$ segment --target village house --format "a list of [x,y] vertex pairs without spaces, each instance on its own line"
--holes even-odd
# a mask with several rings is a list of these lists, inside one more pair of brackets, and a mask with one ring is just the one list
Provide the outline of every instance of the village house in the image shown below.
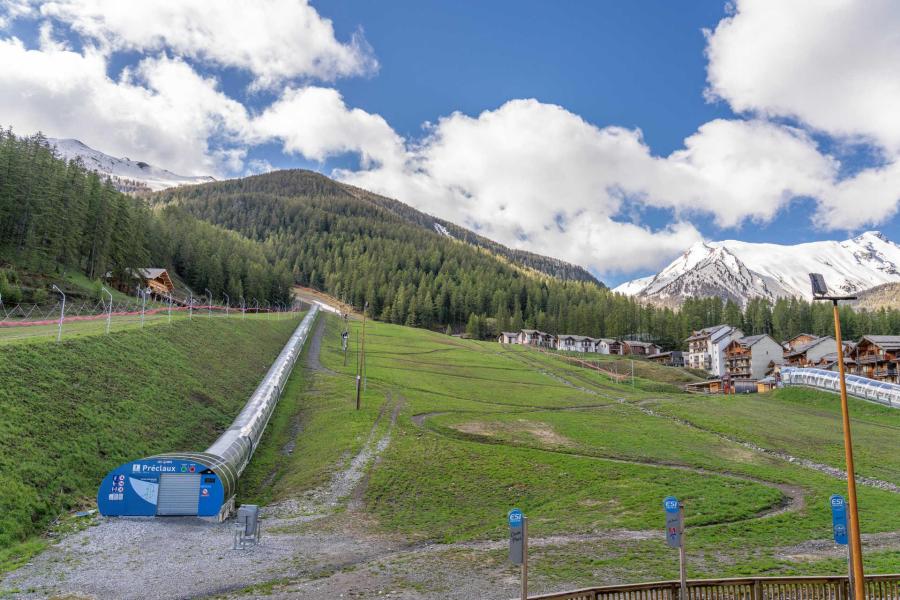
[[652,362],[666,366],[677,367],[684,367],[684,357],[682,351],[668,351],[666,352],[661,352],[647,356],[647,359]]
[[622,355],[622,344],[616,340],[604,338],[595,339],[595,352],[602,354]]
[[[834,371],[839,371],[837,351],[825,355],[813,364],[816,368]],[[845,351],[844,356],[844,362],[846,373],[852,373],[856,372],[857,363],[851,355],[852,353],[848,351]]]
[[858,342],[854,352],[857,365],[857,374],[884,382],[900,383],[898,376],[898,362],[900,362],[900,336],[872,335],[866,335]]
[[557,337],[556,348],[561,351],[584,352],[594,352],[595,345],[593,338],[579,335],[566,334]]
[[647,356],[659,353],[661,349],[656,345],[650,342],[630,341],[622,341],[622,354],[641,356]]
[[725,372],[725,361],[724,352],[726,347],[735,339],[745,336],[740,329],[727,325],[719,325],[695,331],[686,341],[688,346],[688,357],[685,365],[691,368],[705,370],[714,376],[721,377]]
[[502,332],[498,337],[498,342],[502,344],[519,344],[519,333],[515,332]]
[[556,345],[556,337],[551,334],[537,330],[529,329],[522,329],[518,335],[518,343],[520,344],[553,349]]
[[826,355],[832,353],[836,353],[836,340],[829,336],[825,337],[816,338],[809,342],[798,346],[791,350],[784,352],[784,366],[799,367],[812,367]]
[[767,334],[739,338],[731,341],[725,350],[725,372],[734,380],[761,380],[766,376],[772,363],[778,364],[783,361],[783,347]]

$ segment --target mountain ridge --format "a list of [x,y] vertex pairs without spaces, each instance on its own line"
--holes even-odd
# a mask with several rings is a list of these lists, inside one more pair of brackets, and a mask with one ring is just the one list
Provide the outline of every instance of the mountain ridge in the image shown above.
[[[565,281],[579,281],[606,287],[603,283],[582,267],[559,259],[526,251],[512,249],[444,219],[432,216],[395,199],[380,195],[333,179],[318,172],[305,169],[286,169],[264,174],[215,182],[210,184],[229,193],[262,193],[299,197],[328,196],[355,200],[386,211],[407,223],[428,231],[433,234],[453,239],[488,252],[505,260],[516,266]],[[184,189],[161,190],[152,201],[167,202],[179,195],[183,195]],[[289,181],[285,190],[285,178]]]
[[59,156],[66,160],[81,160],[86,169],[109,177],[117,190],[126,193],[143,193],[161,190],[180,185],[187,185],[216,181],[212,176],[190,176],[180,175],[142,161],[134,161],[127,157],[117,158],[95,149],[76,139],[46,138],[49,145],[55,147]]
[[681,304],[686,298],[717,296],[744,306],[753,298],[775,299],[795,297],[811,300],[808,276],[810,272],[822,273],[830,289],[839,293],[859,293],[879,285],[900,281],[900,247],[878,231],[868,231],[853,238],[842,241],[822,241],[791,245],[746,242],[733,240],[697,242],[656,275],[625,282],[612,290],[656,304],[673,307]]

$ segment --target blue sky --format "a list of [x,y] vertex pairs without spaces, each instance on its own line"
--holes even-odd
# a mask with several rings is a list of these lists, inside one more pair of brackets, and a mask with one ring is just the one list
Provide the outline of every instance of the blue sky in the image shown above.
[[732,238],[788,244],[845,237],[874,227],[900,240],[896,211],[900,182],[900,134],[894,116],[899,12],[889,0],[874,0],[865,11],[849,0],[824,12],[808,1],[786,4],[775,0],[618,2],[398,2],[266,0],[238,15],[222,3],[214,17],[203,0],[187,0],[174,8],[158,9],[149,1],[128,12],[112,1],[63,0],[50,4],[17,0],[0,5],[0,60],[18,67],[0,75],[0,107],[16,131],[78,138],[109,154],[139,157],[172,170],[229,177],[276,168],[305,167],[381,192],[507,243],[583,264],[612,284],[653,272],[697,240]]

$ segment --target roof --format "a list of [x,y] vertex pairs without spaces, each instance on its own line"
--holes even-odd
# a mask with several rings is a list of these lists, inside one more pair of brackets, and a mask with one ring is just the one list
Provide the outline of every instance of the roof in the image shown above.
[[759,335],[747,336],[736,340],[739,344],[745,347],[751,347],[760,341],[765,338],[771,338],[766,334],[757,334]]
[[886,335],[865,335],[860,342],[867,341],[885,350],[900,350],[900,336]]
[[622,343],[624,343],[629,345],[630,346],[639,346],[644,347],[655,346],[657,345],[651,342],[630,341],[626,341]]
[[164,274],[167,270],[163,268],[140,268],[136,270],[141,276],[147,279],[154,279]]
[[823,337],[817,338],[807,343],[797,347],[792,351],[786,354],[785,356],[796,356],[804,353],[810,349],[818,345],[823,342],[828,342],[832,343],[836,345],[836,340],[830,337]]
[[693,333],[686,341],[691,341],[703,339],[708,337],[712,337],[718,333],[722,333],[726,327],[729,332],[735,328],[728,325],[724,324],[711,327],[704,328]]
[[560,339],[564,338],[568,338],[573,339],[578,341],[589,340],[593,339],[587,336],[571,334],[562,334],[557,337]]
[[796,335],[787,340],[787,342],[793,341],[794,340],[800,337],[805,337],[818,338],[819,336],[807,333],[800,333]]
[[501,335],[507,337],[516,337],[518,336],[518,332],[501,332]]
[[666,351],[646,356],[648,359],[659,358],[676,355],[682,355],[681,351]]

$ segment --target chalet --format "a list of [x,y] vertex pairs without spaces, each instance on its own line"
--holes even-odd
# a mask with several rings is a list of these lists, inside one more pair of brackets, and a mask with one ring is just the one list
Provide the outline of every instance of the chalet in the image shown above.
[[786,352],[792,352],[797,348],[808,344],[817,339],[818,339],[818,336],[806,333],[800,333],[792,338],[783,342],[782,345]]
[[647,356],[647,359],[652,362],[666,366],[679,367],[684,367],[684,357],[682,351],[669,351],[667,352],[662,352],[650,355]]
[[616,340],[604,338],[595,339],[595,353],[605,354],[620,355],[623,353],[622,344]]
[[835,339],[829,336],[816,338],[805,344],[798,346],[792,350],[784,351],[784,365],[795,367],[812,367],[822,358],[826,355],[832,353],[836,353],[837,348]]
[[502,344],[519,344],[519,333],[515,332],[501,332],[498,338],[498,342]]
[[900,360],[900,336],[866,335],[859,341],[855,350],[858,374],[876,380],[895,383],[900,383],[898,364]]
[[760,380],[764,378],[769,370],[772,363],[779,363],[783,361],[783,347],[768,335],[762,334],[740,338],[731,341],[725,350],[725,371],[733,380]]
[[[133,286],[142,289],[149,289],[151,293],[163,296],[168,296],[175,291],[175,287],[166,269],[160,268],[140,268],[136,269],[128,269],[126,272],[132,282],[117,280],[113,283],[122,290],[131,290]],[[111,278],[113,273],[107,273],[106,277]]]
[[582,352],[594,352],[595,345],[593,338],[579,335],[565,334],[567,335],[561,335],[556,338],[556,349],[563,351]]
[[535,346],[537,347],[554,348],[556,344],[555,336],[538,330],[524,329],[519,332],[518,336],[519,344]]
[[654,344],[649,342],[629,341],[623,341],[622,344],[623,350],[622,354],[641,356],[647,356],[659,353],[661,349]]
[[717,377],[721,377],[725,372],[725,361],[724,352],[726,347],[735,339],[745,336],[740,329],[727,325],[719,325],[695,331],[686,341],[688,348],[688,354],[686,366],[691,368],[705,370]]

